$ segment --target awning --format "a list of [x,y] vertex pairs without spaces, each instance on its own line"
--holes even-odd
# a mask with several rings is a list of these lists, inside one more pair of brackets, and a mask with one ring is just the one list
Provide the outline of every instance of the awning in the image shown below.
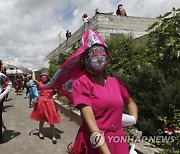
[[18,69],[14,69],[16,70],[6,70],[6,74],[8,75],[13,74],[14,75],[19,74],[23,74],[23,71]]

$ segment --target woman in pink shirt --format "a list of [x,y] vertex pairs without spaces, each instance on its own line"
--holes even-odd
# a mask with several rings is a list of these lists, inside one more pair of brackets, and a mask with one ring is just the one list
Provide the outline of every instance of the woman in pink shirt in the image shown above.
[[[125,104],[128,107],[130,114],[134,116],[137,120],[137,107],[133,100],[131,99],[127,90],[123,83],[117,79],[113,77],[108,77],[104,76],[104,72],[107,61],[108,55],[108,50],[104,42],[99,41],[99,43],[92,44],[82,55],[83,62],[85,71],[84,75],[77,79],[73,82],[72,91],[73,100],[74,106],[78,108],[81,112],[83,122],[78,133],[73,149],[75,153],[81,151],[87,151],[83,153],[93,154],[97,154],[101,153],[106,154],[129,154],[128,146],[127,142],[122,139],[125,139],[125,134],[122,125],[122,115]],[[98,39],[98,34],[96,39]],[[89,42],[90,40],[86,41]]]
[[127,106],[130,114],[133,118],[137,120],[137,107],[135,103],[131,98],[126,88],[123,83],[119,80],[113,77],[108,77],[104,75],[104,73],[109,55],[108,49],[105,43],[101,37],[95,32],[91,30],[84,31],[82,38],[82,44],[81,48],[71,55],[65,63],[60,67],[58,71],[54,76],[52,82],[46,85],[51,87],[58,88],[62,94],[66,95],[70,99],[74,106],[80,110],[82,118],[82,124],[78,132],[74,145],[73,145],[71,153],[76,154],[129,154],[128,144],[127,143],[124,130],[122,126],[122,114],[125,106]]

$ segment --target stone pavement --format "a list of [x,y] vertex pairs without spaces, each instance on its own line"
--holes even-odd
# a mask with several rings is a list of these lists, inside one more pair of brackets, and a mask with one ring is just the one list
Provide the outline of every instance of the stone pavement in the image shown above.
[[24,99],[25,95],[25,93],[22,94],[24,95],[16,95],[13,89],[10,93],[9,97],[12,100],[4,102],[4,106],[5,106],[7,112],[5,112],[3,116],[4,122],[8,130],[3,132],[4,136],[4,143],[0,145],[0,154],[35,154],[66,154],[66,147],[69,143],[74,141],[77,132],[79,127],[75,123],[70,121],[68,118],[61,114],[60,115],[61,119],[61,123],[60,124],[56,124],[56,130],[57,144],[52,144],[52,142],[50,138],[50,131],[48,123],[45,123],[44,128],[44,133],[45,139],[41,141],[37,135],[38,131],[38,122],[35,121],[30,119],[29,116],[32,110],[32,108],[28,108],[29,104],[28,99]]

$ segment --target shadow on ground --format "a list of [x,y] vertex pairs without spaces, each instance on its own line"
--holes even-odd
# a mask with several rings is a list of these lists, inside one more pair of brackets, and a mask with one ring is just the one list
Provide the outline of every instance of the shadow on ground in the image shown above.
[[14,105],[4,105],[4,109],[5,111],[3,112],[6,112],[10,110],[14,109]]
[[13,139],[21,134],[20,132],[13,130],[7,130],[3,132],[3,143],[5,143]]
[[[44,127],[43,129],[43,133],[44,137],[51,139],[50,127]],[[55,129],[56,135],[55,133],[56,139],[61,139],[61,135],[65,132],[60,130],[56,128]],[[33,129],[35,130],[31,130],[29,133],[29,136],[34,135],[38,136],[39,129]]]

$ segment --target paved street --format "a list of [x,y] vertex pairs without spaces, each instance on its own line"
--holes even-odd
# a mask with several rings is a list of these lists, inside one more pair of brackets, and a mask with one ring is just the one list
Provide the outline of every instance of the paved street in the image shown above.
[[11,100],[4,103],[7,112],[4,113],[4,122],[8,129],[7,131],[4,131],[4,142],[6,143],[0,144],[0,154],[35,154],[66,154],[66,147],[70,142],[74,141],[77,131],[79,126],[69,120],[68,118],[61,114],[60,116],[61,118],[61,123],[56,125],[56,130],[57,144],[52,144],[52,142],[50,138],[50,133],[49,126],[46,122],[44,126],[44,131],[45,139],[41,141],[37,135],[38,131],[38,122],[35,121],[30,119],[29,116],[32,110],[32,108],[28,108],[29,104],[28,99],[24,99],[25,95],[25,93],[22,94],[24,95],[16,95],[13,89],[10,93],[9,98],[11,98]]

